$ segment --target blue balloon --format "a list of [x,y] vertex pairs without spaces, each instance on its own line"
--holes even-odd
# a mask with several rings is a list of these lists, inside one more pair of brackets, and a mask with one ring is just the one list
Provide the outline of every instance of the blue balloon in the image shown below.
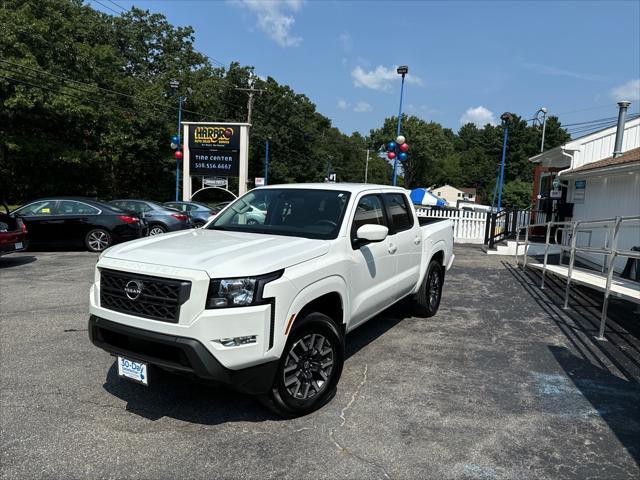
[[407,153],[403,152],[402,151],[399,155],[399,160],[404,161],[407,159]]
[[178,136],[175,135],[171,137],[171,143],[178,144],[179,144],[179,140]]
[[390,151],[394,151],[396,147],[396,143],[393,141],[392,141],[387,144],[387,150]]

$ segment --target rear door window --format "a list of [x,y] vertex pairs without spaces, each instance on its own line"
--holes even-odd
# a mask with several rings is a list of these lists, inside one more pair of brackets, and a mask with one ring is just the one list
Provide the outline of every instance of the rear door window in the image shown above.
[[413,225],[413,215],[411,211],[405,195],[398,193],[384,193],[384,199],[387,211],[393,231],[398,232],[410,229]]

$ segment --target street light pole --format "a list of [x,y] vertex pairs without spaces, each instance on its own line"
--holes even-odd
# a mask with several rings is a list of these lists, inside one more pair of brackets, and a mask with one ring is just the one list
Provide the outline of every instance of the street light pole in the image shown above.
[[512,118],[512,114],[506,112],[501,115],[501,119],[504,127],[504,134],[502,154],[501,161],[499,178],[498,193],[498,198],[497,211],[499,212],[501,208],[502,193],[504,180],[504,172],[505,166],[506,152],[508,136],[508,126],[509,122]]
[[[178,143],[180,149],[182,144],[181,131],[181,115],[184,98],[183,96],[179,96],[178,122],[178,131],[177,135],[178,137]],[[175,202],[179,201],[179,195],[180,173],[180,163],[181,159],[177,159],[176,164],[176,179],[175,198]]]
[[268,185],[268,177],[269,157],[269,138],[267,138],[266,141],[266,146],[265,163],[264,184],[265,186]]
[[547,108],[545,107],[541,107],[536,113],[535,119],[539,121],[538,117],[541,112],[543,116],[542,125],[542,136],[541,143],[540,152],[541,154],[544,150],[544,146],[545,134],[546,127],[547,113]]
[[[403,90],[404,86],[405,76],[408,72],[408,66],[401,66],[397,68],[397,73],[400,74],[402,78],[401,83],[401,87],[399,109],[396,135],[396,137],[400,136],[401,126],[402,105],[403,97]],[[393,176],[392,181],[392,185],[395,186],[397,182],[397,168],[398,158],[397,155],[394,159]]]

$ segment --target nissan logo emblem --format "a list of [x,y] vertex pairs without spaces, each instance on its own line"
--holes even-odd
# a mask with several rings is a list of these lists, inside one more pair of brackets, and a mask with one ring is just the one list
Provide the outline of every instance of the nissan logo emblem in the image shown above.
[[143,288],[143,283],[137,280],[131,280],[127,282],[124,288],[125,295],[131,300],[135,300],[138,299],[142,292]]

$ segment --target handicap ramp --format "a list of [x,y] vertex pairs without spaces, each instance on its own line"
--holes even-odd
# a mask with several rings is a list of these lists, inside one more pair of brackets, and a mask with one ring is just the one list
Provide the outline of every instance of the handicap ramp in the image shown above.
[[[611,283],[610,294],[623,299],[638,303],[640,303],[640,283],[614,276]],[[606,290],[607,276],[599,272],[574,267],[572,273],[571,282],[599,290],[604,292]],[[568,266],[562,265],[546,265],[546,269],[543,263],[527,263],[528,267],[544,270],[565,279],[568,277]]]

